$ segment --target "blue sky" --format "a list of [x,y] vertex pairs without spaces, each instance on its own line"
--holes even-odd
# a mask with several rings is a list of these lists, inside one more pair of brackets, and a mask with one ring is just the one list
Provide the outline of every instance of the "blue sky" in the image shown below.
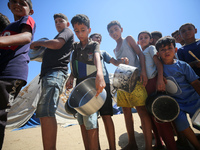
[[[116,47],[116,43],[109,35],[107,31],[107,25],[110,21],[114,20],[118,20],[121,24],[124,29],[122,35],[124,38],[129,35],[132,35],[137,42],[137,35],[142,31],[146,30],[150,32],[154,31],[158,31],[162,32],[163,36],[169,35],[176,30],[183,24],[188,22],[192,23],[196,26],[197,30],[196,38],[200,38],[200,10],[199,8],[200,4],[200,0],[166,0],[168,1],[160,0],[125,0],[121,1],[113,0],[102,0],[100,1],[90,0],[37,0],[32,0],[34,13],[32,16],[36,23],[36,32],[33,40],[37,40],[44,37],[51,39],[53,39],[57,33],[54,23],[53,16],[56,13],[64,13],[70,21],[75,14],[83,14],[87,15],[90,19],[91,23],[91,33],[98,33],[102,34],[103,38],[100,47],[101,50],[105,50],[109,53],[114,57],[113,49]],[[28,83],[37,75],[40,73],[41,63],[32,60],[29,64],[29,70]],[[8,0],[0,0],[0,12],[7,16],[11,22],[14,20],[11,11],[8,9],[7,4]],[[111,64],[107,65],[108,73],[114,73],[116,67]],[[78,41],[77,37],[75,35],[75,41]],[[72,26],[69,27],[73,30]],[[181,47],[178,44],[177,47]]]

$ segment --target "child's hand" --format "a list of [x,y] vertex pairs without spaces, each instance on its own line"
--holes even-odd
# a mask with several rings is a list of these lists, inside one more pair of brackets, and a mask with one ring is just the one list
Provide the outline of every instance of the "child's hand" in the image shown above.
[[66,83],[65,86],[67,90],[73,88],[73,84],[74,76],[71,74]]
[[146,86],[148,81],[148,79],[146,73],[141,72],[140,77],[140,82],[142,82],[144,86]]
[[97,92],[96,95],[96,97],[102,92],[106,85],[104,79],[103,75],[101,75],[101,76],[97,74],[96,77],[95,83]]
[[[157,86],[156,87],[157,91],[163,91],[161,92],[165,91],[165,83],[164,79],[158,79],[157,82]],[[165,80],[166,80],[166,79],[165,78]]]
[[129,59],[126,57],[122,57],[121,60],[123,64],[127,64],[128,66],[129,62]]
[[35,42],[32,42],[30,46],[30,49],[36,49],[41,46],[39,44],[36,40]]

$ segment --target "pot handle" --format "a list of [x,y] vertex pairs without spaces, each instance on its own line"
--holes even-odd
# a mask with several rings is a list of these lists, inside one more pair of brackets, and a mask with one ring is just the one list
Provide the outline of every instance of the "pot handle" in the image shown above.
[[149,95],[149,96],[158,95],[158,94],[161,95],[168,95],[166,91],[157,91],[156,89],[156,91]]
[[111,91],[113,95],[116,93],[118,89],[117,88],[113,86],[113,87],[112,91]]

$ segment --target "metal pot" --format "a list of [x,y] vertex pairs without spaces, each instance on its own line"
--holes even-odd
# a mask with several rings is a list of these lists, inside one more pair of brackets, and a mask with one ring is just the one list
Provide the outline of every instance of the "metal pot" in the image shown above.
[[150,95],[146,100],[146,105],[147,111],[153,115],[154,117],[160,121],[165,122],[170,122],[177,118],[178,114],[179,114],[180,110],[179,106],[175,99],[169,96],[165,93],[158,93],[160,92]]
[[65,111],[69,114],[73,115],[74,117],[75,119],[76,117],[77,111],[73,108],[70,107],[68,103],[68,99],[67,102],[65,104]]
[[[38,46],[40,47],[38,47],[35,49],[30,49],[28,53],[29,56],[31,61],[35,61],[42,62],[43,55],[46,48],[47,47]],[[47,38],[42,38],[37,41],[44,41],[49,39]]]
[[93,76],[92,78],[88,78],[83,81],[76,86],[72,91],[67,102],[70,107],[75,109],[78,112],[84,116],[90,115],[98,111],[103,105],[106,99],[107,95],[107,94],[104,88],[102,92],[96,98],[95,94],[96,96],[95,78]]
[[113,79],[113,85],[114,89],[121,90],[123,90],[130,93],[134,90],[136,83],[136,82],[138,79],[139,71],[137,67],[129,66],[131,65],[120,64],[115,71]]

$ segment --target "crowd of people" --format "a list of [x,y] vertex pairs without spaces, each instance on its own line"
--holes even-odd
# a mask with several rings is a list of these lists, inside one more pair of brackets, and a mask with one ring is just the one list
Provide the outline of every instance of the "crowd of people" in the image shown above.
[[[10,23],[5,15],[0,14],[0,23],[1,27],[0,36],[0,149],[2,148],[8,112],[21,89],[27,82],[29,57],[28,54],[29,49],[36,49],[41,46],[46,48],[43,57],[40,76],[40,80],[42,87],[42,92],[36,110],[36,117],[40,118],[43,146],[44,150],[56,150],[57,124],[55,116],[55,112],[57,108],[59,97],[64,86],[68,89],[72,88],[74,80],[76,78],[76,85],[90,77],[96,77],[95,81],[97,97],[105,87],[107,93],[107,97],[105,102],[99,112],[103,120],[106,133],[109,145],[109,149],[116,150],[115,133],[114,124],[112,118],[113,112],[109,78],[105,63],[111,63],[116,66],[120,64],[125,64],[139,68],[139,73],[134,90],[130,93],[122,90],[117,90],[117,106],[122,107],[128,136],[128,144],[122,149],[127,150],[138,149],[134,133],[134,120],[132,114],[131,108],[135,107],[141,121],[141,126],[144,136],[146,150],[161,149],[178,150],[177,142],[178,143],[187,147],[189,142],[196,150],[200,150],[200,143],[197,136],[190,126],[187,116],[188,113],[191,119],[200,107],[200,61],[196,60],[195,56],[200,59],[200,40],[195,38],[196,28],[192,23],[183,24],[180,28],[169,36],[162,37],[162,33],[157,31],[152,32],[144,31],[140,32],[137,41],[131,36],[124,38],[122,35],[123,29],[120,23],[115,20],[108,23],[107,30],[110,37],[116,41],[116,46],[113,51],[115,58],[105,51],[100,50],[100,45],[102,38],[100,33],[91,34],[90,20],[85,14],[78,14],[71,19],[71,24],[74,30],[74,32],[69,28],[70,22],[65,14],[59,13],[53,15],[56,28],[58,32],[54,39],[42,41],[33,41],[34,34],[36,30],[35,20],[30,16],[34,13],[31,0],[9,0],[8,6],[13,14],[15,22]],[[176,80],[181,92],[171,95],[178,103],[180,108],[180,112],[177,118],[172,122],[160,122],[151,114],[146,109],[145,104],[147,97],[158,91],[166,91],[165,85],[167,77],[172,77]],[[85,150],[98,150],[102,148],[99,143],[98,128],[98,112],[87,116],[84,116],[78,113],[77,118],[81,132]],[[70,61],[70,55],[73,50],[71,74],[68,77],[68,64]],[[177,50],[176,43],[180,43],[183,46]],[[74,42],[74,33],[80,41]],[[152,146],[153,135],[156,141],[154,146]],[[174,134],[179,138],[175,141]],[[194,126],[196,129],[200,130],[199,126]],[[193,54],[189,54],[190,50]]]

